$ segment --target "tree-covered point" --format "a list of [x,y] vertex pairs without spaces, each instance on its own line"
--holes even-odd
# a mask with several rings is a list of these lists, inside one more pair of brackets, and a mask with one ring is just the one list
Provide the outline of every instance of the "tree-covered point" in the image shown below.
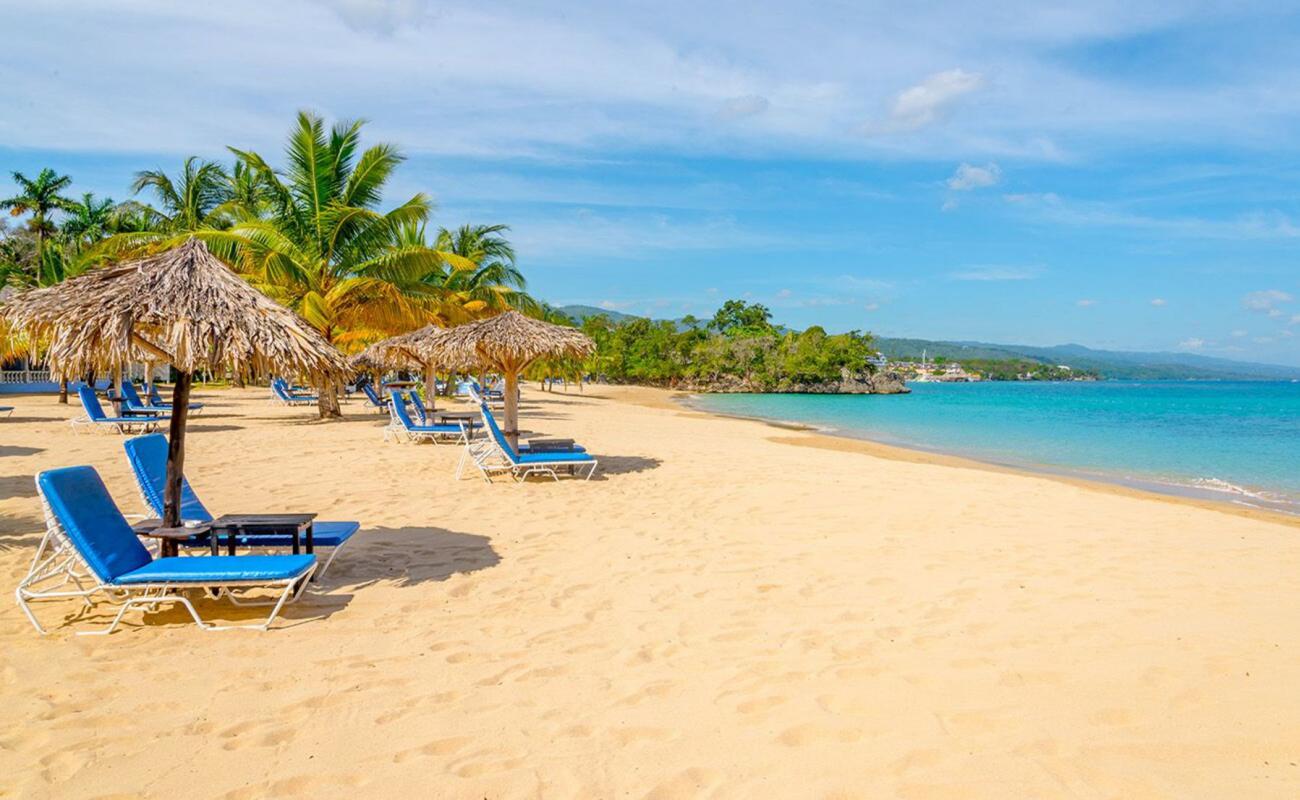
[[771,312],[764,306],[733,299],[725,303],[707,323],[689,316],[679,322],[635,318],[617,323],[602,314],[586,318],[580,328],[597,343],[597,352],[583,366],[585,372],[611,382],[667,386],[728,384],[756,391],[781,391],[795,386],[841,380],[843,369],[857,374],[871,369],[868,360],[874,351],[870,335],[855,331],[833,336],[817,325],[802,331],[786,331],[771,324]]

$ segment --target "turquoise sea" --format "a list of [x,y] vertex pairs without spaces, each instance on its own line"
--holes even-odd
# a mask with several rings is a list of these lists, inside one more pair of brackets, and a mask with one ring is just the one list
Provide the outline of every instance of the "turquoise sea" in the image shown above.
[[892,396],[762,395],[700,395],[693,401],[703,410],[811,425],[832,433],[968,457],[994,463],[1090,477],[1172,493],[1203,497],[1300,513],[1300,383],[1246,382],[1160,382],[982,383],[911,383],[912,394]]

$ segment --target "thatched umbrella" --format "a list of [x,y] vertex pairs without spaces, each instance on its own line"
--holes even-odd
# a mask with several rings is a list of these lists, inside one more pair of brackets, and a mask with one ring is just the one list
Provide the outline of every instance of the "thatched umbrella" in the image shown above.
[[595,345],[591,339],[576,329],[557,325],[528,317],[516,311],[508,311],[494,317],[450,329],[430,346],[431,357],[435,355],[454,362],[476,362],[503,375],[505,382],[505,434],[513,446],[518,446],[518,375],[537,359],[545,357],[585,357],[594,351]]
[[297,373],[333,377],[346,373],[346,359],[300,317],[259,292],[209,252],[204,244],[193,237],[184,244],[154,256],[97,269],[57,285],[20,294],[0,306],[0,313],[14,326],[48,342],[44,360],[58,376],[76,376],[90,371],[120,368],[144,351],[172,365],[178,374],[173,393],[166,480],[164,524],[179,525],[179,500],[184,457],[184,439],[190,390],[195,371],[229,369]]
[[386,339],[371,345],[360,355],[370,362],[382,364],[387,368],[407,368],[421,370],[424,381],[426,398],[430,408],[434,407],[436,391],[436,374],[438,370],[472,369],[478,361],[453,356],[441,347],[441,342],[452,330],[430,324],[420,329]]

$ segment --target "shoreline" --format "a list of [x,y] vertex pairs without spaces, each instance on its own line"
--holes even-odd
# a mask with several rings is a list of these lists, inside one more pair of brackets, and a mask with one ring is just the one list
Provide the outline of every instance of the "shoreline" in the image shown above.
[[1114,479],[1046,465],[1016,465],[984,460],[972,456],[890,442],[791,420],[780,420],[758,416],[723,412],[703,407],[697,403],[699,393],[666,390],[671,405],[677,409],[722,418],[753,422],[784,431],[804,434],[803,437],[765,437],[770,441],[787,445],[856,453],[890,460],[987,471],[1048,479],[1074,486],[1114,495],[1147,499],[1205,509],[1300,528],[1300,510],[1291,511],[1264,504],[1258,505],[1233,498],[1224,493],[1150,481]]

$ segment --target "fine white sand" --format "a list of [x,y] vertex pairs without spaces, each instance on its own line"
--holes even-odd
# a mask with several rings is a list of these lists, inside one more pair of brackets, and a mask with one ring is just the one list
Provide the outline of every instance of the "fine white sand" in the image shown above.
[[[575,437],[602,458],[597,480],[519,484],[454,481],[455,447],[382,443],[383,418],[352,404],[345,422],[316,424],[313,410],[266,406],[263,390],[200,392],[209,413],[192,420],[187,474],[214,512],[317,510],[324,519],[361,519],[364,528],[325,578],[272,632],[199,632],[179,610],[128,615],[129,625],[110,637],[76,637],[109,621],[108,605],[83,613],[70,601],[37,608],[53,632],[39,638],[11,601],[0,605],[0,797],[363,797],[1294,798],[1300,793],[1300,531],[1294,524],[1047,478],[982,469],[675,409],[662,391],[593,387],[583,395],[526,393],[522,421],[538,434]],[[46,467],[94,464],[125,511],[141,511],[117,436],[72,434],[52,397],[16,397],[14,418],[0,421],[0,583],[12,590],[26,569],[42,529],[32,476]],[[254,614],[208,603],[205,611],[230,621]]]

